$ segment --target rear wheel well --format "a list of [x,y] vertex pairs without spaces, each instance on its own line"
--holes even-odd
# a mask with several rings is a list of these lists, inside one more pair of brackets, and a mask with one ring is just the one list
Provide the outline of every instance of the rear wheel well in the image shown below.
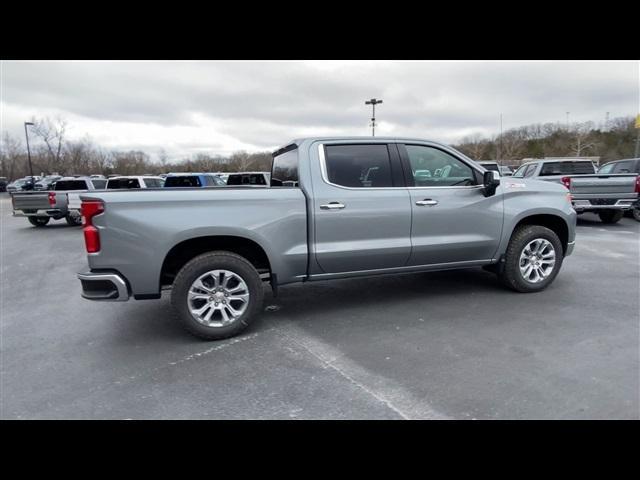
[[569,231],[567,223],[560,217],[552,214],[540,214],[526,217],[518,222],[514,229],[514,231],[519,227],[525,225],[539,225],[548,228],[556,233],[560,240],[563,248],[563,253],[566,254],[568,243],[568,239]]
[[174,246],[167,254],[164,260],[160,276],[160,285],[171,285],[179,270],[188,262],[192,259],[201,254],[213,251],[227,251],[235,253],[241,256],[250,262],[260,274],[270,273],[271,269],[269,261],[265,251],[260,245],[253,241],[242,237],[228,236],[205,236],[186,240]]

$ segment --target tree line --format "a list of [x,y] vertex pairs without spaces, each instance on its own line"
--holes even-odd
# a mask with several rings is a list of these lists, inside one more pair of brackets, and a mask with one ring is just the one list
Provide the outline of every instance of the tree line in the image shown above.
[[497,160],[503,164],[518,165],[523,158],[566,157],[600,157],[600,165],[612,160],[634,157],[639,130],[634,128],[635,120],[633,116],[613,118],[606,125],[597,127],[593,122],[576,123],[568,125],[561,125],[557,123],[534,124],[511,129],[490,139],[478,135],[465,138],[455,147],[475,160]]
[[[88,136],[78,140],[67,139],[67,122],[63,119],[32,119],[33,125],[30,130],[31,154],[34,175],[44,174],[77,175],[96,174],[111,175],[158,174],[179,171],[226,172],[235,171],[269,171],[271,167],[271,152],[249,153],[241,150],[228,156],[202,153],[178,160],[170,161],[165,151],[161,149],[156,162],[144,151],[123,151],[104,148],[96,144]],[[600,156],[600,163],[621,158],[628,158],[634,155],[637,133],[633,117],[614,118],[603,128],[594,126],[593,122],[577,123],[564,126],[556,123],[534,124],[508,130],[500,135],[489,138],[478,135],[464,138],[455,147],[475,160],[496,160],[505,164],[518,164],[524,158],[536,158],[570,156]],[[5,131],[2,135],[0,147],[0,176],[15,179],[29,175],[26,145],[23,139],[11,135]]]

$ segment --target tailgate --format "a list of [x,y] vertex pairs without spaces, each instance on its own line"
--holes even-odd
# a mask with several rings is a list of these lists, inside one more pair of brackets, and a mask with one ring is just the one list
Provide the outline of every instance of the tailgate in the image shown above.
[[583,175],[571,176],[571,193],[580,195],[583,194],[591,195],[624,194],[635,194],[636,174],[625,174],[601,175],[595,174],[593,175]]
[[14,210],[24,210],[22,211],[49,209],[50,207],[48,196],[48,192],[39,193],[33,192],[29,192],[27,193],[19,193],[13,194],[13,200]]
[[82,204],[80,197],[81,193],[87,193],[85,192],[80,192],[76,193],[69,192],[67,193],[68,203],[68,209],[75,209],[79,210],[81,207],[81,202]]

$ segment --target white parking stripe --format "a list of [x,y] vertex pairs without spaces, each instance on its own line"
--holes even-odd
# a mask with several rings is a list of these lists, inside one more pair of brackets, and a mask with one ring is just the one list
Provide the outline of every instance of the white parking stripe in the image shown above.
[[344,356],[340,351],[316,338],[312,337],[301,329],[292,323],[283,322],[278,325],[278,332],[294,344],[302,348],[319,361],[326,368],[333,369],[344,378],[385,405],[404,419],[448,419],[451,418],[433,409],[430,405],[388,379],[372,373]]

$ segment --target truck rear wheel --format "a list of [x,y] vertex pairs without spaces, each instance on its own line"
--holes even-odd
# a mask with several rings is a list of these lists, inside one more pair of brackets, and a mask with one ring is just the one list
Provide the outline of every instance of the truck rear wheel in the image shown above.
[[65,219],[68,225],[74,226],[78,226],[82,224],[82,218],[81,216],[67,215]]
[[606,224],[614,224],[618,222],[623,216],[623,211],[619,210],[606,210],[598,214],[602,222]]
[[505,257],[504,267],[499,277],[503,284],[516,291],[525,293],[541,291],[553,282],[561,267],[563,259],[563,248],[558,236],[551,230],[545,227],[537,225],[524,225],[515,230],[510,240]]
[[264,292],[261,278],[254,266],[244,258],[231,252],[219,251],[199,255],[187,263],[177,274],[172,289],[171,302],[176,311],[179,323],[190,333],[206,340],[219,340],[237,335],[249,326],[262,307]]
[[639,222],[640,222],[640,206],[639,206],[632,208],[632,215],[635,220]]
[[42,227],[46,225],[47,225],[50,220],[50,218],[48,217],[36,216],[29,216],[28,219],[31,224],[36,227]]

